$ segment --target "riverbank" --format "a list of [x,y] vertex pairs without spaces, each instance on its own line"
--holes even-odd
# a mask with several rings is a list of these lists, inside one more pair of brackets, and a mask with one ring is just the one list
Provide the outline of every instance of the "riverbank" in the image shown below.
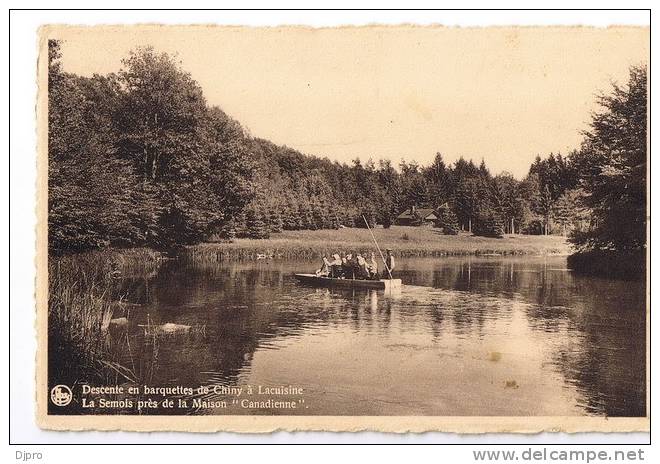
[[[421,257],[477,255],[569,255],[572,251],[564,236],[505,235],[502,239],[476,236],[466,233],[453,236],[443,234],[437,229],[421,227],[393,226],[388,229],[379,228],[372,230],[382,250],[392,248],[398,257]],[[237,239],[231,243],[207,243],[186,247],[186,257],[193,260],[211,261],[234,260],[249,260],[264,257],[278,259],[318,259],[324,254],[332,254],[340,251],[369,253],[376,250],[370,232],[366,229],[346,228],[337,230],[297,231],[286,231],[273,235],[268,239]]]

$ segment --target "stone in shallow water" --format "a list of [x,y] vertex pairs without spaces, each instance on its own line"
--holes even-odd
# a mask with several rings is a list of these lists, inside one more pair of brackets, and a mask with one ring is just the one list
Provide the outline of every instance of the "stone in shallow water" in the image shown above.
[[115,328],[127,327],[128,323],[128,319],[125,317],[119,317],[121,318],[116,318],[112,319],[109,321],[109,325]]
[[175,333],[186,332],[190,330],[191,326],[180,324],[171,323],[167,323],[160,326],[160,330],[164,333]]

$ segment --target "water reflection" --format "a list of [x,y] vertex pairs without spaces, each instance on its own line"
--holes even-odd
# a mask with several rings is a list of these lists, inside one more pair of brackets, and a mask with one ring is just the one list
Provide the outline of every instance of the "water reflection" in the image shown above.
[[[307,414],[548,415],[574,415],[643,416],[645,412],[645,300],[643,284],[578,276],[568,272],[564,258],[401,259],[399,274],[406,286],[393,296],[372,290],[313,288],[299,285],[292,277],[293,272],[310,269],[314,264],[276,261],[203,265],[175,261],[165,263],[156,275],[128,279],[122,284],[138,305],[130,318],[132,346],[147,346],[138,327],[148,324],[176,323],[205,328],[203,337],[183,337],[160,341],[157,348],[157,364],[152,381],[157,384],[203,385],[288,384],[303,386],[309,396]],[[154,353],[147,348],[131,352],[131,362],[144,362]]]

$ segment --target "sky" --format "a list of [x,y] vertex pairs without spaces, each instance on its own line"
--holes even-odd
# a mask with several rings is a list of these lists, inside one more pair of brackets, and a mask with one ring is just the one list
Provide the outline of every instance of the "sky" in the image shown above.
[[396,165],[403,159],[428,166],[439,151],[449,164],[461,157],[479,162],[483,159],[494,175],[505,170],[522,179],[536,156],[560,152],[564,154],[578,147],[595,106],[595,94],[609,90],[612,82],[626,83],[629,66],[649,63],[649,28],[528,27],[518,28],[455,28],[400,26],[329,28],[154,27],[102,27],[90,28],[52,28],[47,36],[61,39],[64,70],[86,76],[119,71],[122,59],[136,46],[150,45],[159,51],[175,54],[182,67],[200,84],[209,103],[219,106],[256,136],[314,155],[346,162],[358,157],[362,160],[388,158]]

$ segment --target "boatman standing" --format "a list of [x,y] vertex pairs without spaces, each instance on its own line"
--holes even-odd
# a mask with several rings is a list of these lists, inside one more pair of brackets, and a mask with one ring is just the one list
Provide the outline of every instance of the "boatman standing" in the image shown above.
[[391,278],[391,274],[393,273],[395,267],[395,263],[392,251],[390,248],[386,249],[386,253],[385,262],[386,268],[383,272],[383,278],[387,278],[387,279]]

